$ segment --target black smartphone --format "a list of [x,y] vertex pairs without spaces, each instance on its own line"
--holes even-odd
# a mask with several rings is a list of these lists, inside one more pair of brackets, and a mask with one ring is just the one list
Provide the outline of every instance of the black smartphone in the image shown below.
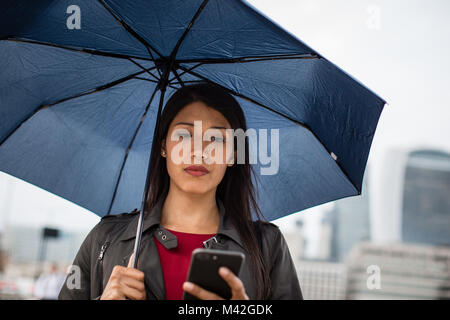
[[[220,267],[224,266],[228,268],[238,277],[244,262],[245,256],[242,252],[198,248],[193,251],[191,258],[190,265],[187,277],[187,281],[194,283],[207,290],[215,293],[225,299],[231,299],[231,290],[228,284],[218,273]],[[183,300],[198,300],[198,298],[184,291],[183,294]]]

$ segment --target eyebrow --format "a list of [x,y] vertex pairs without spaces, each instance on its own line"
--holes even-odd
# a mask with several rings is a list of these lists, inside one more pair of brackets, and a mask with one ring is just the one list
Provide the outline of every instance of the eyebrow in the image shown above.
[[[194,124],[193,123],[185,122],[178,122],[173,126],[181,125],[185,125],[194,126]],[[221,126],[213,126],[210,128],[217,129],[228,129],[228,128]]]

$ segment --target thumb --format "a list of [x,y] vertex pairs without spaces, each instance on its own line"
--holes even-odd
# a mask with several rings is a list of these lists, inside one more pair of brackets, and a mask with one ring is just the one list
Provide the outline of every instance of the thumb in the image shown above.
[[133,261],[134,253],[132,253],[129,259],[127,267],[130,268],[134,267],[133,266]]

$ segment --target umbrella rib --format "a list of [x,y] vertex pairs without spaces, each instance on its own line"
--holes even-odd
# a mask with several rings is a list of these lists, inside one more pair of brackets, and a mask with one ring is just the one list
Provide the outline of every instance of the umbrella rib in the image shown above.
[[205,81],[203,80],[186,80],[188,81],[183,81],[183,83],[176,82],[172,82],[173,85],[183,85],[181,86],[191,83],[202,83]]
[[[320,59],[320,56],[313,54],[309,54],[305,55],[282,55],[266,56],[244,57],[228,59],[203,59],[181,60],[175,60],[175,64],[184,63],[198,63],[187,70],[183,71],[179,76],[183,75],[189,71],[195,69],[204,64],[209,64],[232,63],[243,63],[264,61],[273,60],[303,59]],[[179,80],[177,77],[173,77],[168,81],[171,82],[176,78]]]
[[147,49],[151,49],[152,50],[161,57],[163,57],[163,55],[151,45],[132,28],[124,21],[116,15],[110,7],[102,0],[98,0],[98,1],[111,15],[121,26],[135,38],[144,45]]
[[[198,64],[188,69],[186,69],[190,71],[202,65],[202,63],[198,63]],[[179,74],[180,77],[186,73],[187,73],[187,71],[183,71],[183,72]],[[174,78],[169,79],[169,82],[173,81],[176,77],[172,77]],[[176,69],[175,67],[174,69]]]
[[[199,78],[205,81],[219,86],[224,89],[228,92],[234,95],[244,99],[279,115],[284,118],[290,120],[298,125],[303,127],[309,131],[322,146],[330,155],[332,153],[321,140],[313,131],[310,127],[292,118],[269,107],[253,99],[235,91],[217,83],[197,73],[192,71],[188,71],[185,67],[178,65],[176,66],[190,74]],[[352,180],[346,170],[342,166],[338,161],[334,161],[339,168],[358,193],[358,194],[362,193]]]
[[[134,77],[134,78],[139,80],[148,81],[150,82],[159,84],[159,82],[157,81],[145,78],[138,77]],[[180,84],[176,82],[177,83],[168,84],[169,87],[174,89],[176,90],[180,88],[174,86],[174,84]]]
[[144,80],[147,81],[155,83],[159,83],[160,82],[150,79],[138,77],[134,77],[134,79]]
[[226,90],[230,93],[234,95],[238,96],[248,101],[258,105],[285,118],[295,123],[308,129],[306,125],[290,117],[275,110],[255,100],[235,91],[230,89],[215,82],[205,77],[182,66],[178,65],[177,67],[185,71],[185,73],[188,73],[202,80],[219,86]]
[[60,45],[42,42],[34,40],[18,38],[6,38],[4,39],[0,39],[0,41],[11,41],[25,43],[35,44],[45,46],[53,47],[67,50],[95,55],[123,59],[128,59],[132,58],[144,60],[149,61],[154,61],[154,60],[147,58],[129,55],[120,54],[116,53],[111,53],[92,49],[82,48],[83,49]]
[[[148,51],[150,56],[151,56],[152,60],[152,61],[156,61],[154,58],[154,57],[150,49],[151,48],[146,47],[147,51]],[[156,69],[160,77],[163,75],[161,73],[158,67],[157,69]]]
[[254,62],[272,60],[278,60],[301,59],[320,59],[320,56],[316,54],[290,54],[288,55],[280,55],[258,56],[251,56],[235,58],[227,58],[221,59],[223,58],[199,59],[180,59],[175,61],[178,63],[195,63],[200,62],[204,64],[209,64],[232,63],[239,63]]
[[[15,132],[27,121],[31,118],[38,112],[46,108],[48,108],[57,104],[80,97],[88,95],[102,91],[124,82],[144,73],[146,71],[140,71],[135,73],[108,83],[86,92],[80,93],[76,95],[69,97],[63,98],[55,102],[43,105],[42,105],[37,108],[32,112],[23,120],[0,142],[1,147],[5,141]],[[153,67],[148,70],[154,69]]]
[[[185,86],[185,82],[181,79],[176,69],[177,68],[173,68],[172,70],[175,75],[175,76],[178,81],[177,83],[172,83],[175,84],[179,84],[184,87]],[[169,82],[170,84],[170,81]]]
[[[137,66],[143,70],[157,80],[160,81],[160,79],[154,75],[154,74],[149,71],[143,66],[132,59],[130,57],[129,61],[130,61]],[[155,65],[156,69],[158,70],[156,63]]]
[[178,40],[170,55],[170,60],[174,60],[180,46],[182,42],[185,38],[195,22],[198,17],[208,2],[210,0],[204,0],[199,7],[188,25],[181,37]]
[[155,95],[158,90],[158,87],[156,86],[154,91],[147,105],[144,113],[141,118],[139,123],[129,144],[126,150],[126,152],[122,162],[118,178],[116,183],[115,186],[112,198],[109,206],[107,214],[110,214],[113,205],[117,192],[121,177],[130,151],[136,138],[139,131],[145,119],[152,102]]

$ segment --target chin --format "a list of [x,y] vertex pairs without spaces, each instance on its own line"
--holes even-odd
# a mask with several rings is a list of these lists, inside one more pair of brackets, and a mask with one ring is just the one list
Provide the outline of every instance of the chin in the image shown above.
[[187,193],[198,195],[205,194],[210,190],[201,186],[189,186],[181,189]]
[[192,181],[188,182],[184,181],[186,182],[179,184],[180,189],[184,192],[198,195],[205,194],[211,190],[211,188],[204,182],[197,181],[193,182]]

